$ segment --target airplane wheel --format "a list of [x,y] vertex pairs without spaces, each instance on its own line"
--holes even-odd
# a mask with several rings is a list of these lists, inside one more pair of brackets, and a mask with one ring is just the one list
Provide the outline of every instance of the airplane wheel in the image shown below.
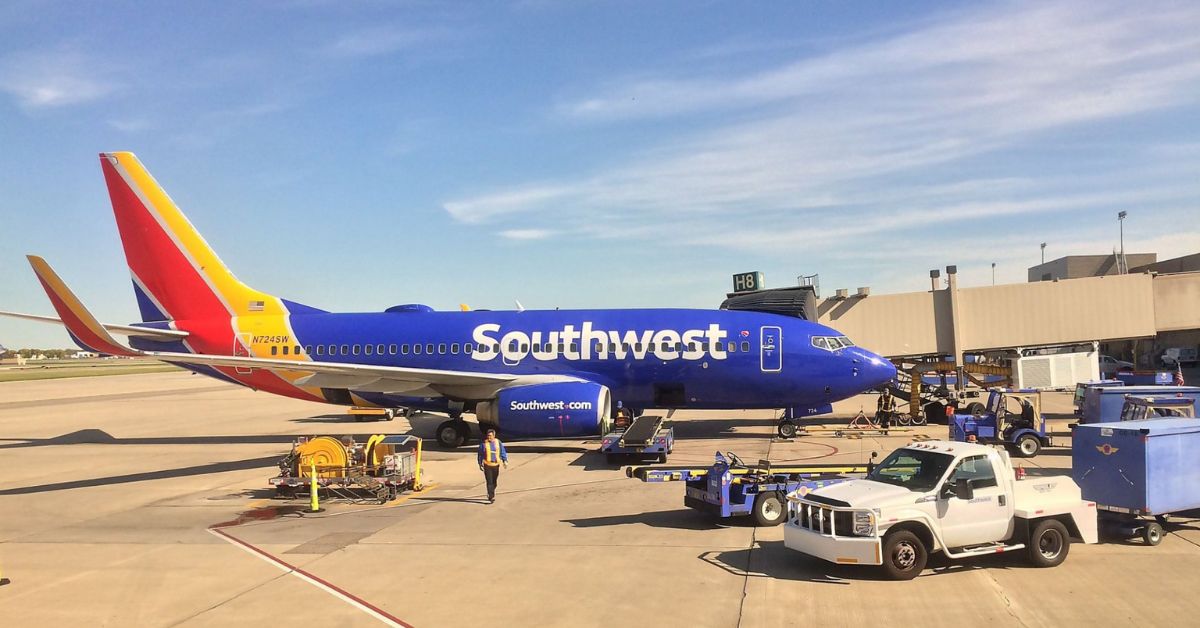
[[457,448],[464,444],[466,440],[466,432],[460,428],[459,421],[452,420],[441,423],[438,427],[436,433],[437,440],[440,445],[445,448],[452,449]]
[[795,438],[797,431],[797,427],[795,423],[787,420],[783,420],[778,424],[778,428],[777,430],[780,437],[787,439]]

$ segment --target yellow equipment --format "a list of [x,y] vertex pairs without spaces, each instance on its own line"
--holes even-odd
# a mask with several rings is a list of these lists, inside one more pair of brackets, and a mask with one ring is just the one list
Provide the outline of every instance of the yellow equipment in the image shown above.
[[327,489],[329,493],[352,499],[350,489],[363,489],[382,502],[394,498],[403,490],[420,490],[421,439],[413,436],[376,434],[368,437],[365,442],[357,442],[350,436],[341,437],[323,436],[298,439],[289,455],[279,462],[280,475],[270,479],[280,497],[291,497],[306,490],[311,491],[308,485],[313,483]]

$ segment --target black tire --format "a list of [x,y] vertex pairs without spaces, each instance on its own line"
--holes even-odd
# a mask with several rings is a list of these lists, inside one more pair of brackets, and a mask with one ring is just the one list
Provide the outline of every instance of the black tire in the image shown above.
[[1156,546],[1161,543],[1163,536],[1163,527],[1157,522],[1149,522],[1142,528],[1142,536],[1144,541],[1151,546]]
[[1068,555],[1070,546],[1070,536],[1064,524],[1055,519],[1043,519],[1035,524],[1029,538],[1027,546],[1028,557],[1032,565],[1039,568],[1053,567],[1062,563]]
[[778,526],[786,519],[786,507],[778,492],[773,491],[758,494],[754,501],[752,515],[757,526],[764,527]]
[[452,420],[441,423],[436,430],[436,439],[440,446],[449,449],[456,449],[465,443],[466,437],[459,424],[461,422]]
[[666,463],[667,461],[667,454],[665,453],[661,453],[657,455],[656,460],[659,463]]
[[1041,440],[1032,434],[1025,434],[1018,438],[1014,444],[1012,449],[1018,457],[1027,458],[1035,457],[1040,452],[1041,446]]
[[966,414],[978,414],[982,415],[986,412],[986,408],[984,404],[980,402],[970,402],[966,407]]
[[947,422],[945,411],[946,405],[936,401],[925,404],[922,409],[928,424],[937,424]]
[[921,540],[913,532],[906,530],[898,530],[887,534],[883,541],[883,570],[888,578],[894,580],[911,580],[921,573],[928,561],[928,549]]
[[779,436],[786,439],[794,439],[797,433],[797,428],[796,424],[788,420],[782,420],[778,425],[777,431]]

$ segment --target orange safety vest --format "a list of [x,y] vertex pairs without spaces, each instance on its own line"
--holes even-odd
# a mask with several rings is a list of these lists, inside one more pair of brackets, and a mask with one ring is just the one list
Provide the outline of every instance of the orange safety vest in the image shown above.
[[495,440],[493,441],[484,441],[483,445],[485,450],[484,464],[490,466],[498,466],[501,464],[500,455],[500,440]]

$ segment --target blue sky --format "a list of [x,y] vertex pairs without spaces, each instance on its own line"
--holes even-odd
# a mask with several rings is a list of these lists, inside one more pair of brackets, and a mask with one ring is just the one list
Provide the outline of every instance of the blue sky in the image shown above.
[[[876,293],[926,289],[928,269],[957,264],[965,286],[999,282],[1022,282],[1045,240],[1048,256],[1111,252],[1117,243],[1116,211],[1127,210],[1126,250],[1169,257],[1200,251],[1200,9],[1195,2],[894,3],[890,2],[705,3],[701,2],[490,2],[60,3],[17,0],[0,5],[0,264],[0,310],[52,312],[22,256],[43,254],[104,321],[134,321],[136,309],[96,155],[105,150],[134,150],[238,276],[259,289],[328,309],[369,312],[400,303],[507,308],[518,298],[527,307],[716,307],[738,271],[763,270],[770,286],[789,284],[800,274],[820,273],[823,288],[870,286]],[[0,343],[9,346],[67,346],[67,335],[55,327],[0,319]]]

